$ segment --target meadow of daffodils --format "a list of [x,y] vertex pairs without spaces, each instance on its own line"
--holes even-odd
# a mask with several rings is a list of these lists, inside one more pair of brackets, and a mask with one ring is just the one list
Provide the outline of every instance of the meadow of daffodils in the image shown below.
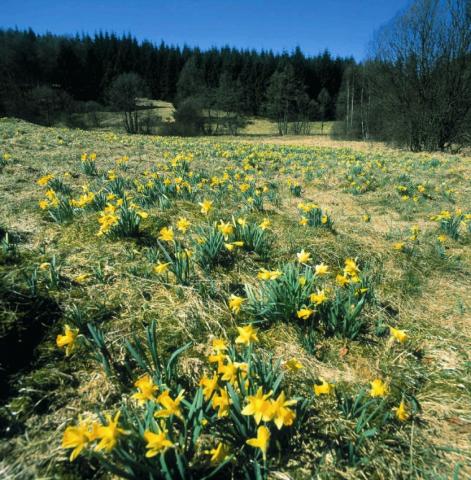
[[4,118],[0,122],[0,430],[0,474],[1,478],[252,479],[331,479],[468,478],[471,473],[471,335],[471,158],[465,155],[415,154],[373,145],[301,146],[225,138],[182,139],[46,128]]

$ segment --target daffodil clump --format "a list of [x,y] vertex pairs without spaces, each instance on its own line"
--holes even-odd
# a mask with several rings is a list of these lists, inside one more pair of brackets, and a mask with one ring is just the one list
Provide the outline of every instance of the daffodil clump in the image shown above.
[[406,253],[412,255],[419,245],[420,244],[419,237],[421,231],[418,225],[413,225],[409,230],[409,234],[405,240],[397,241],[392,244],[393,250],[400,252]]
[[82,171],[85,175],[92,176],[97,176],[98,174],[97,168],[96,165],[96,153],[90,153],[92,154],[84,153],[81,156],[80,166]]
[[347,187],[347,191],[355,195],[363,194],[369,192],[375,191],[378,187],[379,183],[379,178],[382,172],[384,172],[385,168],[384,160],[375,159],[371,160],[356,156],[355,158],[350,160],[348,169],[346,173]]
[[[124,478],[137,479],[151,475],[155,478],[206,478],[212,475],[238,475],[248,479],[267,478],[270,467],[295,438],[305,419],[313,415],[315,410],[325,405],[340,419],[352,422],[356,435],[336,438],[335,455],[343,456],[348,450],[352,463],[360,462],[366,440],[409,420],[420,411],[417,400],[394,381],[377,378],[353,393],[342,384],[337,385],[322,378],[318,379],[303,396],[292,392],[292,380],[305,367],[298,359],[292,358],[282,363],[259,353],[260,331],[251,324],[239,326],[233,342],[218,336],[210,340],[198,380],[183,387],[176,365],[178,358],[192,345],[188,344],[175,351],[165,363],[157,347],[156,326],[154,321],[147,329],[147,343],[137,339],[126,343],[126,349],[142,373],[136,374],[128,362],[120,366],[111,358],[101,360],[110,378],[116,379],[114,371],[125,371],[130,383],[117,411],[100,414],[83,413],[76,422],[67,426],[63,435],[62,448],[70,450],[70,460],[74,461],[79,455],[97,459],[108,470]],[[78,330],[66,325],[64,334],[57,337],[57,345],[70,355],[75,348]],[[83,345],[101,352],[108,352],[103,335],[93,327],[93,341],[85,340]],[[390,326],[391,341],[402,345],[408,341],[407,332]],[[231,309],[238,311],[242,303],[239,297],[233,296],[230,301]]]
[[98,221],[100,227],[97,234],[99,237],[106,234],[124,237],[128,237],[137,236],[139,232],[139,226],[142,220],[148,218],[148,213],[143,210],[125,195],[124,198],[118,198],[113,204],[112,199],[100,214]]
[[303,249],[296,254],[296,262],[286,264],[275,270],[261,269],[258,275],[259,285],[255,287],[249,284],[245,285],[246,299],[246,307],[242,307],[243,312],[259,321],[295,320],[306,330],[318,329],[331,334],[344,336],[348,338],[356,338],[364,327],[361,313],[366,301],[371,295],[370,281],[367,276],[363,275],[354,259],[346,259],[343,271],[334,276],[328,265],[322,262],[314,264],[311,254]]
[[56,178],[51,174],[43,176],[37,180],[36,184],[47,189],[44,194],[45,198],[39,201],[38,204],[40,209],[46,211],[49,217],[56,223],[66,223],[72,221],[76,211],[69,197],[71,192],[70,188],[63,184],[61,180]]
[[302,213],[301,218],[298,223],[303,226],[320,227],[325,227],[331,229],[333,228],[333,222],[330,216],[322,211],[322,209],[317,205],[311,202],[301,202],[298,204],[298,208]]
[[[97,458],[109,470],[127,478],[144,478],[151,475],[155,478],[201,478],[221,472],[236,472],[249,478],[266,477],[270,455],[282,448],[297,427],[297,417],[306,409],[306,400],[288,395],[283,386],[284,375],[279,362],[263,360],[257,352],[258,332],[252,325],[238,327],[238,335],[232,343],[220,338],[213,338],[207,356],[205,369],[196,385],[186,389],[182,387],[172,364],[177,357],[174,353],[166,365],[161,363],[155,344],[155,324],[148,331],[148,347],[138,343],[127,347],[138,363],[147,370],[134,381],[127,398],[117,412],[97,416],[83,414],[76,423],[68,426],[63,433],[62,447],[71,450],[70,460],[74,461],[79,454]],[[72,351],[78,332],[66,325],[65,333],[57,338],[58,346],[66,349],[67,356]],[[150,350],[147,358],[146,347]]]
[[471,213],[464,213],[462,209],[457,209],[453,212],[448,210],[444,210],[437,214],[432,216],[431,219],[439,224],[440,231],[444,234],[455,240],[459,238],[461,230],[469,230],[471,225]]

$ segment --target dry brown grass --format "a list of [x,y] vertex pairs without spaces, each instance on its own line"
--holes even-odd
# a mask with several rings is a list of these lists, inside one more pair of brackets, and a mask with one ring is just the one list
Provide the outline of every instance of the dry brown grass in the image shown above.
[[[396,369],[411,377],[418,373],[409,366],[410,356],[422,357],[420,364],[421,381],[417,396],[423,407],[422,424],[416,423],[410,436],[410,462],[414,460],[414,441],[452,449],[439,453],[450,468],[433,464],[430,471],[450,477],[457,462],[464,464],[460,474],[468,475],[470,458],[471,386],[470,358],[471,346],[471,310],[470,293],[471,253],[469,234],[458,241],[449,241],[446,261],[438,261],[433,252],[437,225],[430,221],[430,214],[454,206],[442,195],[409,207],[400,200],[393,187],[400,174],[406,173],[416,180],[439,186],[444,180],[455,189],[456,206],[467,208],[471,203],[471,158],[464,156],[450,162],[447,154],[417,155],[390,149],[378,143],[335,141],[323,136],[297,137],[247,136],[191,140],[119,135],[103,132],[85,132],[44,128],[4,119],[0,123],[1,148],[12,154],[12,161],[0,175],[0,220],[9,230],[22,236],[21,248],[35,254],[26,261],[35,265],[56,255],[61,259],[64,275],[70,278],[87,271],[101,259],[114,280],[108,284],[91,283],[55,294],[64,312],[73,302],[93,310],[99,304],[110,311],[106,333],[117,355],[123,355],[120,342],[154,318],[158,318],[158,333],[164,347],[172,348],[182,340],[196,342],[195,350],[181,363],[182,372],[193,378],[201,369],[201,357],[209,335],[232,335],[237,322],[219,297],[199,294],[198,285],[176,289],[159,281],[133,274],[131,269],[145,262],[141,246],[131,242],[112,242],[96,239],[96,220],[93,216],[64,227],[52,224],[36,207],[43,190],[34,183],[44,173],[73,174],[65,180],[76,188],[86,180],[77,173],[79,155],[84,151],[96,152],[103,171],[113,168],[115,159],[125,154],[131,157],[129,174],[141,172],[161,160],[166,149],[203,151],[215,144],[242,145],[275,145],[303,147],[314,162],[322,149],[332,150],[340,158],[360,153],[367,158],[382,157],[388,164],[377,190],[354,196],[346,187],[344,159],[331,163],[323,176],[305,183],[302,199],[290,196],[283,185],[281,207],[271,207],[264,214],[273,219],[273,229],[276,239],[276,262],[284,261],[301,248],[307,248],[332,266],[340,266],[346,257],[355,256],[373,265],[381,279],[377,289],[380,304],[369,314],[372,325],[379,319],[406,328],[414,340],[407,354],[396,354],[390,345],[372,336],[366,344],[335,339],[321,339],[317,355],[308,354],[301,344],[294,328],[281,324],[274,325],[263,333],[263,346],[278,358],[298,357],[305,367],[296,378],[304,388],[318,378],[350,385],[368,382],[385,369],[389,374]],[[9,455],[0,462],[0,476],[11,478],[61,477],[67,468],[66,455],[59,447],[60,434],[66,423],[80,411],[91,410],[93,404],[114,405],[117,393],[113,385],[88,360],[71,367],[54,352],[54,336],[61,326],[54,326],[44,342],[48,349],[47,362],[57,362],[64,374],[77,379],[77,386],[63,386],[63,398],[56,400],[45,414],[32,414],[25,422],[25,432],[8,439],[4,451]],[[305,198],[315,201],[334,218],[336,233],[306,231],[299,228],[297,203]],[[217,271],[214,275],[214,290],[227,297],[227,285],[232,282],[250,283],[259,267],[252,259],[244,259],[231,272]],[[419,225],[423,233],[417,255],[409,257],[392,249],[392,243],[413,225]],[[150,211],[164,223],[179,213],[197,220],[197,214],[189,203],[179,202],[169,212]],[[364,478],[362,471],[345,469],[336,472],[340,478]],[[421,160],[428,161],[433,157],[442,162],[437,168],[421,169]],[[195,161],[195,168],[213,169],[203,155]],[[214,168],[221,172],[225,166],[215,155]],[[8,269],[0,265],[0,274],[13,275]],[[361,219],[364,212],[372,217],[368,224]],[[280,173],[277,179],[285,185],[285,175]],[[223,207],[220,214],[230,216],[231,212]],[[392,464],[402,461],[391,453]],[[393,478],[381,473],[377,478]],[[430,453],[430,463],[436,454]]]

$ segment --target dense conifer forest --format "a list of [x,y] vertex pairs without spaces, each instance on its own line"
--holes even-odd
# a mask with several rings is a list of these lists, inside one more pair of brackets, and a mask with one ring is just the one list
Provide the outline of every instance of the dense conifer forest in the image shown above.
[[[76,100],[103,102],[106,90],[113,79],[123,73],[135,72],[141,76],[149,87],[152,98],[174,101],[177,93],[177,85],[180,74],[186,62],[192,57],[203,72],[205,81],[209,87],[217,87],[223,74],[229,75],[232,80],[240,82],[243,93],[243,108],[245,113],[253,115],[261,114],[266,91],[270,78],[280,65],[291,63],[296,76],[306,88],[306,93],[312,98],[317,98],[323,88],[327,89],[332,99],[336,97],[340,88],[344,71],[353,62],[352,58],[335,58],[327,51],[315,56],[307,56],[297,47],[293,52],[275,53],[271,51],[241,50],[227,46],[203,51],[198,48],[173,46],[163,42],[157,45],[148,41],[139,41],[131,35],[119,36],[113,33],[100,32],[93,36],[61,36],[49,34],[37,34],[31,30],[24,31],[9,29],[0,31],[0,90],[3,95],[0,104],[1,111],[18,109],[18,105],[11,105],[14,98],[16,104],[25,93],[38,86],[53,86],[66,92]],[[329,119],[334,117],[334,101],[328,112]]]

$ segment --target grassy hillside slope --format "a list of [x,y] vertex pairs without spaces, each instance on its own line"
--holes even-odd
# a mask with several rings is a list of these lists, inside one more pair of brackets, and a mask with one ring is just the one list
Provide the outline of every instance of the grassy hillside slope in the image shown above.
[[[0,119],[0,361],[3,369],[0,390],[0,477],[5,478],[107,478],[124,474],[143,479],[145,470],[181,472],[176,457],[183,461],[187,478],[199,478],[220,467],[214,478],[358,478],[465,478],[471,474],[471,300],[471,157],[413,153],[391,150],[377,144],[335,143],[270,138],[270,143],[227,138],[182,139],[46,128],[11,119]],[[84,450],[70,463],[71,449],[61,448],[65,429],[85,419],[106,427],[106,416],[121,410],[120,425],[126,433],[116,434],[117,446],[96,451],[99,440],[88,432]],[[140,360],[124,342],[147,345],[146,332],[155,333],[156,350],[165,364],[177,348],[187,346],[167,369]],[[271,409],[260,421],[245,409],[259,388],[268,396],[260,405],[271,407],[282,391],[290,402],[279,426]],[[164,453],[147,459],[143,430],[161,431],[173,438]],[[162,392],[186,397],[173,417],[165,414]],[[258,435],[262,424],[270,431],[266,463],[262,450],[245,441]],[[144,387],[135,380],[151,378],[158,390],[142,402],[135,398]],[[216,374],[216,390],[198,393],[200,380],[214,378]],[[243,337],[249,323],[256,329],[256,337]],[[228,447],[227,454],[214,455],[219,442]],[[214,400],[229,394],[227,410]],[[218,350],[216,338],[229,343],[229,350]],[[183,447],[180,439],[191,431],[194,438]],[[236,364],[233,377],[227,369]],[[218,361],[207,356],[222,354]]]

